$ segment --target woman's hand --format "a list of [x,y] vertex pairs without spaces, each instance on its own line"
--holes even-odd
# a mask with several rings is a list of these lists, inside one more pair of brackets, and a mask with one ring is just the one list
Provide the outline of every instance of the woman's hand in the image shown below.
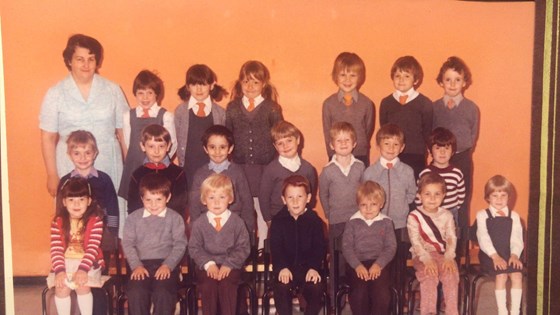
[[58,133],[41,130],[41,145],[43,158],[47,175],[47,190],[52,197],[56,196],[59,180],[56,163],[56,146],[58,139]]

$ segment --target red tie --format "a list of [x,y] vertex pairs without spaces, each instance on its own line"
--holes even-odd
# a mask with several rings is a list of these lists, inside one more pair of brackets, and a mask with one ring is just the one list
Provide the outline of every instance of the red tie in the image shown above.
[[215,229],[219,232],[220,231],[222,227],[221,222],[221,218],[219,217],[215,217],[214,219],[216,223]]
[[348,106],[352,105],[353,100],[352,95],[351,93],[345,93],[344,98],[343,96],[344,102],[344,103],[347,107]]
[[447,105],[448,109],[452,109],[455,105],[455,103],[453,99],[449,99],[449,102],[448,100]]
[[392,169],[393,167],[393,163],[387,163],[386,166],[388,169]]
[[497,212],[498,216],[506,216],[505,212],[501,210],[498,210]]
[[141,117],[142,118],[150,118],[149,111],[149,109],[147,109],[143,108],[143,113]]
[[204,110],[205,106],[206,105],[202,102],[197,102],[198,108],[198,110],[196,114],[199,117],[206,117],[206,114]]
[[405,105],[408,98],[408,95],[401,95],[399,98],[399,102],[401,105]]
[[247,108],[248,111],[250,112],[254,110],[255,108],[255,100],[253,98],[249,98],[249,104]]
[[150,169],[155,170],[162,170],[166,168],[166,165],[162,163],[158,163],[148,162],[149,163],[145,163],[144,166]]

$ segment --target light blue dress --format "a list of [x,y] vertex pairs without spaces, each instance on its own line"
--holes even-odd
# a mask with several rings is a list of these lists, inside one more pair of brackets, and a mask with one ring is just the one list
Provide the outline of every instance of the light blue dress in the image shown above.
[[[129,109],[126,99],[120,87],[116,84],[96,74],[94,75],[88,100],[84,100],[70,73],[67,77],[49,89],[42,103],[40,115],[40,129],[49,132],[59,133],[59,138],[56,148],[56,159],[58,175],[61,177],[73,170],[74,166],[67,154],[66,140],[71,131],[80,130],[89,131],[96,137],[99,153],[95,162],[96,169],[103,171],[110,176],[115,187],[119,185],[122,173],[123,162],[119,143],[115,133],[117,128],[123,128],[123,113]],[[119,208],[124,210],[127,206],[121,207],[122,200],[119,200]],[[125,222],[122,216],[120,221]]]

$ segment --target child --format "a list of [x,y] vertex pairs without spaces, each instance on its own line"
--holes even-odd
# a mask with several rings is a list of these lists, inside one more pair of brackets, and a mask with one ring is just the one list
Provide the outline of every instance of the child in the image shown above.
[[258,198],[259,188],[264,167],[270,163],[276,154],[274,147],[270,140],[270,130],[275,124],[283,119],[281,106],[277,103],[277,91],[270,81],[270,73],[266,66],[258,61],[251,60],[244,63],[241,68],[231,96],[232,100],[227,106],[226,113],[226,127],[232,131],[236,145],[233,152],[232,160],[243,168],[248,181],[255,208],[257,212],[257,221],[259,237],[259,248],[262,248],[263,242],[267,235],[267,226],[262,217],[262,213]]
[[522,272],[523,265],[519,258],[524,248],[523,237],[523,230],[519,215],[514,211],[508,208],[509,197],[514,194],[514,187],[506,178],[497,174],[486,183],[484,192],[486,201],[490,204],[487,209],[479,211],[476,216],[477,228],[477,236],[480,246],[479,259],[484,271],[496,276],[495,287],[495,293],[499,315],[507,315],[506,294],[506,283],[509,276],[511,280],[511,315],[519,315],[522,296]]
[[322,110],[323,130],[329,161],[334,153],[331,143],[330,130],[334,123],[340,121],[346,121],[350,123],[356,131],[356,147],[354,151],[356,158],[360,160],[367,166],[369,166],[369,161],[370,141],[373,134],[375,122],[375,105],[368,97],[359,92],[359,90],[365,81],[365,66],[363,61],[356,53],[344,52],[337,56],[335,60],[332,72],[332,78],[334,82],[339,88],[338,92],[330,96],[324,101]]
[[66,141],[67,147],[67,154],[74,165],[75,169],[61,178],[57,189],[57,202],[60,198],[58,196],[61,192],[63,184],[70,178],[79,177],[86,179],[91,188],[91,193],[92,197],[101,208],[105,216],[104,219],[106,228],[101,245],[106,254],[116,249],[116,245],[119,229],[119,212],[117,195],[111,179],[108,174],[98,170],[93,166],[98,153],[98,149],[96,141],[92,133],[82,130],[71,132]]
[[218,125],[214,125],[206,130],[202,138],[204,150],[208,155],[210,159],[209,164],[201,166],[194,175],[192,187],[189,190],[189,210],[191,222],[194,222],[206,209],[200,198],[200,189],[202,182],[212,174],[219,173],[226,175],[230,178],[233,184],[234,194],[234,199],[228,209],[237,214],[244,220],[249,232],[255,231],[253,202],[248,183],[243,170],[239,165],[228,160],[228,156],[234,148],[234,142],[232,132],[224,126]]
[[172,143],[169,156],[173,156],[177,147],[177,141],[173,114],[160,106],[163,96],[164,89],[163,82],[157,75],[150,71],[146,70],[141,70],[133,81],[133,93],[136,97],[137,107],[128,111],[123,114],[123,132],[126,146],[128,149],[123,168],[123,172],[119,189],[119,197],[128,198],[128,187],[133,171],[143,164],[145,156],[140,147],[141,133],[143,128],[151,124],[158,124],[164,126],[170,134]]
[[422,205],[409,214],[407,225],[411,246],[411,250],[416,276],[420,284],[421,304],[421,314],[436,314],[438,283],[442,283],[446,315],[458,315],[458,290],[459,278],[457,265],[455,261],[456,238],[453,217],[449,211],[441,207],[446,191],[446,184],[444,179],[434,172],[429,172],[420,178],[418,185],[418,196]]
[[472,83],[472,75],[468,67],[463,60],[457,57],[449,57],[440,69],[437,79],[438,84],[444,89],[444,97],[434,102],[433,108],[434,112],[433,123],[433,127],[443,127],[449,130],[456,136],[457,142],[457,147],[456,152],[451,159],[451,163],[462,171],[464,176],[465,190],[465,201],[462,208],[465,218],[469,218],[469,207],[472,191],[472,153],[478,137],[479,121],[479,110],[476,104],[472,101],[464,97],[463,94]]
[[[365,168],[363,162],[354,157],[352,153],[357,144],[357,138],[355,130],[350,123],[342,121],[333,124],[330,130],[330,148],[334,150],[334,154],[331,160],[323,169],[319,177],[319,195],[323,209],[329,225],[328,233],[329,245],[329,249],[333,254],[334,246],[334,240],[340,237],[344,230],[346,223],[354,213],[358,206],[354,197],[360,183],[361,177]],[[332,302],[334,302],[335,289],[330,281],[329,286],[329,290]],[[334,266],[329,269],[331,279],[334,278]],[[340,267],[344,267],[344,260],[340,259]],[[333,255],[330,255],[331,259],[330,261],[332,267],[333,259]]]
[[205,153],[200,140],[205,130],[213,125],[224,125],[226,121],[226,117],[225,110],[216,103],[229,94],[224,88],[217,84],[217,75],[207,65],[201,64],[192,65],[187,71],[186,76],[186,84],[179,89],[178,94],[183,101],[175,110],[175,124],[177,132],[178,149],[177,154],[179,164],[184,170],[187,177],[187,186],[191,187],[193,176],[196,170],[209,162],[208,157]]
[[81,177],[71,177],[63,182],[57,196],[57,208],[55,217],[51,224],[51,251],[52,271],[47,279],[48,287],[55,287],[55,303],[58,314],[63,315],[71,315],[71,300],[70,296],[71,290],[75,290],[80,313],[86,315],[93,314],[93,298],[90,287],[101,287],[101,269],[104,264],[102,252],[100,246],[103,230],[103,214],[96,202],[92,201],[91,188],[87,180]]
[[154,314],[174,314],[177,295],[177,285],[179,270],[178,265],[186,250],[187,242],[183,220],[179,214],[166,208],[171,196],[171,183],[164,175],[152,173],[144,176],[140,182],[139,189],[143,204],[143,208],[130,214],[127,218],[124,229],[123,250],[132,272],[127,288],[129,310],[130,314],[150,314],[151,303],[154,303]]
[[146,174],[157,173],[164,175],[171,183],[171,193],[168,207],[177,212],[185,218],[185,211],[187,204],[187,185],[185,173],[180,167],[172,163],[167,154],[171,145],[171,138],[167,129],[160,125],[156,124],[146,126],[142,131],[141,148],[145,153],[146,157],[143,165],[139,167],[134,171],[130,180],[128,199],[128,212],[129,214],[138,209],[142,208],[143,204],[141,197],[140,184],[141,180]]
[[396,240],[392,220],[380,212],[385,200],[385,193],[380,185],[371,181],[367,181],[359,186],[356,195],[356,200],[359,205],[359,210],[352,215],[344,230],[342,251],[348,263],[348,270],[350,290],[349,295],[349,302],[353,314],[390,314],[389,305],[391,298],[389,288],[392,282],[390,274],[385,268],[393,258],[396,252]]
[[403,131],[406,142],[406,147],[399,157],[402,161],[410,166],[414,171],[415,178],[417,179],[420,172],[426,167],[425,145],[432,129],[433,111],[431,100],[417,91],[421,84],[423,79],[423,71],[421,66],[417,60],[412,56],[405,56],[397,59],[391,69],[391,76],[395,90],[392,94],[383,99],[380,106],[380,125],[382,126],[388,123],[393,123],[399,126]]
[[300,175],[293,175],[285,178],[281,192],[281,197],[285,207],[273,218],[270,230],[270,242],[273,271],[278,280],[274,286],[274,294],[275,304],[278,314],[283,315],[292,314],[292,291],[295,287],[299,287],[307,305],[305,311],[306,315],[317,315],[321,309],[321,302],[323,291],[323,286],[321,282],[321,275],[323,271],[323,262],[326,252],[326,242],[324,236],[323,222],[314,211],[306,206],[311,200],[311,191],[309,183],[305,177]]
[[212,174],[202,182],[200,201],[207,206],[208,211],[197,219],[193,224],[189,247],[189,253],[196,265],[197,288],[201,291],[202,313],[206,315],[211,314],[218,314],[218,304],[221,315],[232,315],[236,314],[237,291],[244,263],[249,255],[250,249],[249,235],[244,222],[239,216],[227,209],[234,199],[234,193],[232,181],[225,174]]
[[269,226],[272,219],[284,206],[282,199],[282,191],[284,180],[291,175],[302,175],[309,181],[311,198],[308,207],[313,210],[316,204],[317,182],[317,171],[310,163],[300,157],[298,152],[301,136],[301,132],[292,124],[286,121],[281,121],[272,128],[271,133],[272,139],[279,156],[268,164],[264,170],[260,186],[259,195],[259,202],[264,219]]
[[376,135],[376,142],[380,153],[380,157],[378,161],[370,166],[365,170],[361,181],[373,181],[379,183],[387,194],[385,203],[382,209],[382,213],[392,219],[397,240],[397,251],[396,258],[392,264],[392,269],[393,275],[396,279],[395,282],[400,289],[404,288],[405,275],[406,269],[406,260],[408,253],[409,244],[406,236],[406,222],[409,211],[409,204],[413,202],[416,192],[416,187],[414,173],[411,167],[399,160],[399,155],[405,147],[404,140],[404,135],[401,129],[397,125],[389,123],[381,126]]
[[[463,173],[457,168],[450,164],[450,160],[456,151],[457,145],[456,139],[452,132],[442,127],[438,127],[433,130],[429,138],[428,149],[432,157],[432,163],[420,173],[420,177],[428,172],[434,172],[443,177],[446,183],[446,193],[441,207],[450,210],[453,215],[456,225],[465,228],[467,219],[461,212],[461,220],[459,220],[459,207],[463,204],[465,196],[465,190],[463,177]],[[419,199],[416,200],[417,205],[421,205]]]

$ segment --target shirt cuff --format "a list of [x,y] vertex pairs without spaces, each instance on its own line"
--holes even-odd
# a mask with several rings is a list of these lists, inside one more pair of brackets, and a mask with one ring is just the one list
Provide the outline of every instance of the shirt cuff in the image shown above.
[[205,263],[203,267],[206,272],[211,265],[216,265],[215,261],[210,261],[206,263],[206,265]]

